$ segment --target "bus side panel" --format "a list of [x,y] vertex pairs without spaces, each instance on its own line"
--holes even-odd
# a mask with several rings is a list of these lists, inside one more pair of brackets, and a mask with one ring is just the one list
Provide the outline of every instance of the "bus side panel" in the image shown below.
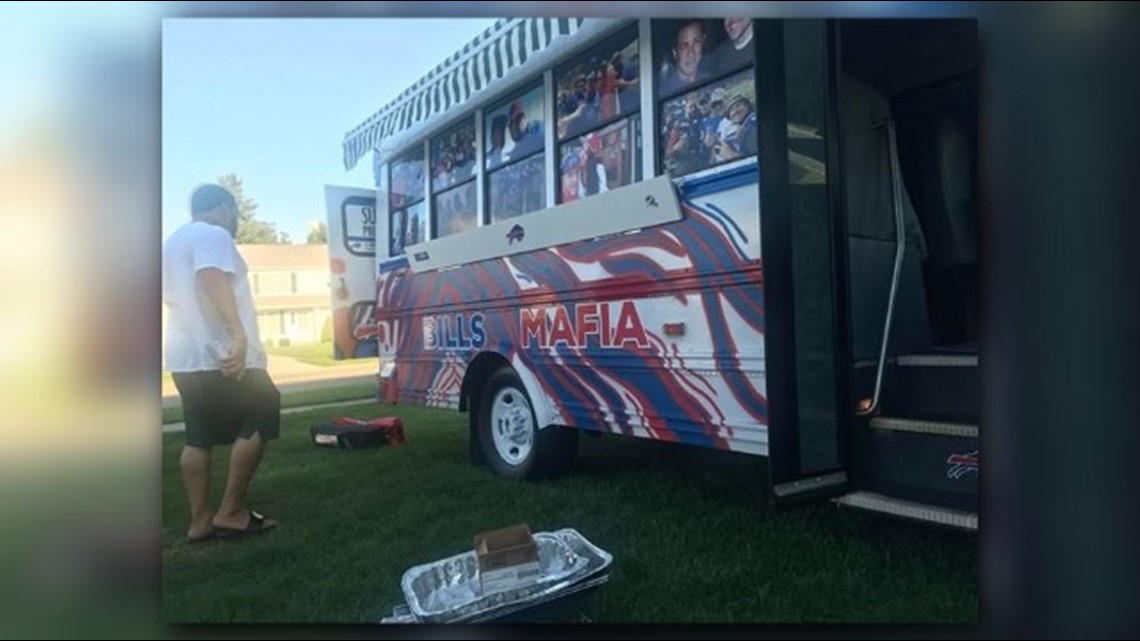
[[[561,413],[563,424],[758,454],[767,454],[767,407],[765,378],[763,281],[759,258],[758,194],[753,181],[684,200],[684,220],[659,228],[663,234],[635,233],[599,248],[584,246],[559,252],[585,285],[588,301],[546,306],[548,331],[539,349],[524,331],[535,327],[526,310],[520,312],[523,351],[537,364],[536,371],[552,373],[544,380]],[[637,269],[647,270],[650,280],[638,279],[616,288],[607,285],[637,273]],[[564,324],[571,326],[575,340],[565,341]],[[598,335],[593,337],[595,307],[598,313]],[[566,307],[566,321],[558,319]]]
[[[762,292],[758,284],[681,292],[671,296],[627,299],[610,303],[611,326],[625,325],[622,350],[609,350],[594,343],[577,353],[561,348],[556,358],[543,353],[534,357],[537,371],[562,370],[561,376],[550,376],[565,424],[649,438],[761,454],[767,452],[767,410],[763,348],[762,309],[747,309]],[[592,306],[582,315],[588,325]]]
[[758,197],[754,172],[751,181],[683,200],[682,220],[634,232],[484,261],[449,270],[414,272],[396,263],[387,272],[381,262],[377,329],[383,352],[388,341],[398,357],[395,368],[399,401],[456,408],[466,366],[480,351],[496,351],[536,381],[544,398],[534,400],[544,422],[760,454],[767,454],[767,403],[765,394],[763,278],[760,265]]

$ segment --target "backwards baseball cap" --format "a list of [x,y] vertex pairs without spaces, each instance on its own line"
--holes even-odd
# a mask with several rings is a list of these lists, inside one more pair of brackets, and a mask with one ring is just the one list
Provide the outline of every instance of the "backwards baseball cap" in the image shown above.
[[596,132],[592,132],[586,136],[584,141],[591,151],[597,153],[601,151],[602,143],[601,136]]
[[235,197],[227,189],[216,184],[204,184],[196,189],[193,193],[190,200],[191,216],[197,216],[212,211],[223,205],[236,205]]
[[734,94],[731,98],[728,104],[730,108],[739,102],[743,102],[747,104],[745,105],[751,106],[751,102],[749,98],[742,94]]
[[725,102],[727,95],[727,93],[724,88],[718,87],[712,91],[711,96],[710,102],[714,103],[717,102]]

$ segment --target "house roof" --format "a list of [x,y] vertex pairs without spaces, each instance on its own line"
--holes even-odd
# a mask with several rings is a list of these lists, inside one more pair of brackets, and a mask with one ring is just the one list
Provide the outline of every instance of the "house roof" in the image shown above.
[[330,308],[331,304],[330,294],[295,294],[273,295],[255,295],[254,300],[257,311],[262,312],[286,309],[315,308]]
[[250,269],[283,268],[294,268],[327,269],[329,263],[328,246],[324,244],[316,245],[301,245],[279,244],[277,245],[237,245],[238,250],[245,260]]

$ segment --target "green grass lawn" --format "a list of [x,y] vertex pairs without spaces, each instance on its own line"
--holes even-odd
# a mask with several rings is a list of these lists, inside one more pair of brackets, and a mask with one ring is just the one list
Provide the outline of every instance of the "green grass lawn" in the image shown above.
[[[353,383],[329,388],[291,392],[282,394],[282,407],[287,408],[350,400],[374,398],[376,394],[376,385],[372,383]],[[184,420],[183,412],[181,406],[162,408],[163,424],[180,422]]]
[[[283,523],[277,530],[244,540],[185,544],[186,505],[178,470],[181,435],[166,435],[163,448],[163,615],[168,622],[376,622],[403,600],[399,579],[408,568],[469,550],[475,533],[526,521],[535,532],[572,527],[614,556],[610,583],[545,611],[546,620],[572,622],[972,622],[977,619],[977,549],[975,536],[817,504],[763,514],[758,501],[763,474],[762,459],[621,437],[585,438],[575,468],[563,479],[534,483],[511,482],[467,462],[466,416],[449,411],[366,405],[285,416],[280,440],[272,443],[251,491],[252,506]],[[308,426],[335,416],[375,417],[381,413],[402,416],[409,436],[407,444],[371,450],[343,451],[316,447],[309,442]],[[227,458],[218,452],[213,463],[220,475]],[[214,481],[214,495],[221,496],[221,480]]]

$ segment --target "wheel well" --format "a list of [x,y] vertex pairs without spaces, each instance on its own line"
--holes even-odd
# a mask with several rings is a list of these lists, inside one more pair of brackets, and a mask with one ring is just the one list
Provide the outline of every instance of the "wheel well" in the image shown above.
[[500,354],[493,352],[483,352],[477,356],[467,368],[461,386],[459,405],[459,411],[467,411],[478,403],[478,394],[488,379],[501,368],[510,367],[509,361]]

